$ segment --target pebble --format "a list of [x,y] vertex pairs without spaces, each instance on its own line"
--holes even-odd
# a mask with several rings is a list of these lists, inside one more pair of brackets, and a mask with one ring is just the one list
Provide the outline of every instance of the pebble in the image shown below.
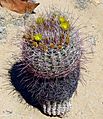
[[91,1],[94,5],[98,5],[102,3],[103,3],[103,1],[101,0],[91,0]]
[[90,36],[89,39],[90,44],[96,46],[96,37],[94,36]]
[[3,26],[5,26],[5,22],[6,22],[4,17],[0,16],[0,27]]
[[0,27],[0,40],[4,39],[5,38],[7,33],[6,32],[6,28],[4,27]]

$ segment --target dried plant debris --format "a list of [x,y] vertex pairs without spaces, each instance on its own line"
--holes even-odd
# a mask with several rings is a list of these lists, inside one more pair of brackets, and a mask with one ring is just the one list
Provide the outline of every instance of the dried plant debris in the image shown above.
[[10,9],[12,11],[22,14],[27,12],[31,13],[39,4],[40,3],[35,3],[31,1],[25,0],[0,0],[0,6],[5,7],[8,9]]

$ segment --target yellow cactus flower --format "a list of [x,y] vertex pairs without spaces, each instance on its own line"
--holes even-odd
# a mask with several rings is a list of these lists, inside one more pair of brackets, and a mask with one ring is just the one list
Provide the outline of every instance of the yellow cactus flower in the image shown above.
[[43,17],[39,17],[36,19],[36,23],[39,24],[43,24],[44,22],[44,18]]
[[66,21],[65,17],[61,16],[60,18],[59,16],[59,22],[63,23],[64,22]]
[[42,34],[35,34],[34,36],[34,40],[37,41],[41,41],[42,37]]
[[62,23],[61,22],[60,27],[64,30],[68,30],[70,27],[69,21],[68,23],[67,21]]

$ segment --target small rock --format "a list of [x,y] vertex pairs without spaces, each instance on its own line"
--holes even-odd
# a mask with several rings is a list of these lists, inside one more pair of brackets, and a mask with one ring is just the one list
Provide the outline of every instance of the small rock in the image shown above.
[[0,27],[0,40],[1,40],[6,37],[6,31],[5,27]]
[[102,0],[91,0],[92,3],[96,5],[100,5],[98,4],[102,3]]
[[0,27],[6,26],[5,25],[5,23],[6,21],[4,17],[0,16]]
[[14,113],[13,112],[9,110],[5,110],[4,112],[3,110],[3,113],[10,114]]
[[90,36],[89,39],[90,44],[95,46],[96,44],[96,38],[94,36]]

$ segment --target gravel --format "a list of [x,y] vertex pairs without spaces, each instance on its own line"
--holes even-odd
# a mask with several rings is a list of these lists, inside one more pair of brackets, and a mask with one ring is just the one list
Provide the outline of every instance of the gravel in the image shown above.
[[[31,14],[26,15],[26,14],[21,15],[11,11],[4,8],[0,7],[0,44],[2,42],[6,42],[9,36],[14,37],[14,34],[11,32],[17,32],[17,34],[20,32],[24,30],[24,24],[25,24],[31,20],[33,17],[34,19],[34,14],[32,15],[33,14],[29,15]],[[18,39],[19,36],[17,35],[16,38]]]

